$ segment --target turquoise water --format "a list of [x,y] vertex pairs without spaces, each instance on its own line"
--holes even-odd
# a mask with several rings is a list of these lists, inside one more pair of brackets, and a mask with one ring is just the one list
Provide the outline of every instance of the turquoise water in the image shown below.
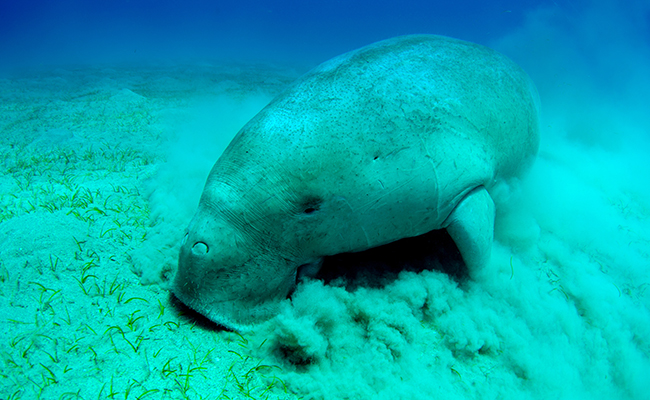
[[[0,3],[0,341],[0,399],[61,398],[319,399],[556,398],[647,399],[647,373],[650,369],[650,202],[648,153],[650,125],[646,99],[650,86],[649,12],[648,1],[538,2],[457,3],[443,6],[427,2],[315,2],[240,2],[233,6],[203,2],[29,2]],[[277,94],[308,69],[333,56],[388,37],[412,33],[437,33],[485,44],[509,56],[528,72],[539,89],[543,111],[541,149],[531,172],[518,184],[500,193],[491,261],[483,278],[461,280],[446,267],[414,268],[404,246],[393,251],[393,268],[376,283],[377,264],[370,258],[348,261],[366,267],[355,279],[342,273],[330,279],[304,281],[275,318],[244,335],[224,331],[175,302],[168,291],[177,263],[180,241],[196,207],[209,170],[235,133]]]

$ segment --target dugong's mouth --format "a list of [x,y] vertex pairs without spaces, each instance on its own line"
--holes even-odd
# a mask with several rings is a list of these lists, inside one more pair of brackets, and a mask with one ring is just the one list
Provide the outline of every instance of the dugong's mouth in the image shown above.
[[173,295],[186,306],[202,315],[211,321],[227,330],[238,331],[246,331],[250,329],[251,325],[245,325],[231,317],[227,315],[240,315],[241,311],[232,309],[232,302],[211,303],[209,307],[207,303],[202,302],[200,298],[195,295],[196,292],[189,286],[185,284],[181,285],[175,282],[172,289]]
[[292,267],[285,262],[279,262],[275,259],[264,256],[252,257],[248,254],[230,246],[218,246],[212,241],[190,231],[182,242],[178,267],[172,286],[172,291],[176,298],[189,307],[216,323],[232,330],[247,331],[253,326],[268,319],[277,314],[281,302],[285,300],[295,285],[297,267]]
[[[174,296],[184,304],[217,324],[222,326],[230,330],[245,331],[251,327],[254,321],[249,310],[243,302],[227,298],[231,296],[222,288],[220,289],[216,286],[202,284],[210,281],[205,279],[199,280],[188,279],[187,275],[179,270],[173,282],[172,291]],[[219,298],[219,293],[225,294],[224,298]]]

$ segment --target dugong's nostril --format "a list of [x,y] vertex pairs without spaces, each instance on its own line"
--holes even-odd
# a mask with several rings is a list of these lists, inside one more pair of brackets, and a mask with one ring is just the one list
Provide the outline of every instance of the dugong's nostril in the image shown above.
[[187,242],[189,235],[187,232],[186,234],[183,238],[181,244],[181,246],[184,246]]
[[207,244],[206,244],[202,242],[198,242],[193,245],[192,249],[192,253],[199,256],[202,256],[208,253],[209,248],[208,248]]

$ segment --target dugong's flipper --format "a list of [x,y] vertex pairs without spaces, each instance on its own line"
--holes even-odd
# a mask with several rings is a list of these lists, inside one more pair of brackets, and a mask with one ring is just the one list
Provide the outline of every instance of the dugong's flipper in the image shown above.
[[470,277],[476,277],[480,269],[488,263],[490,256],[493,238],[495,211],[495,205],[484,186],[479,186],[467,194],[458,204],[451,213],[443,225],[457,246],[466,265]]

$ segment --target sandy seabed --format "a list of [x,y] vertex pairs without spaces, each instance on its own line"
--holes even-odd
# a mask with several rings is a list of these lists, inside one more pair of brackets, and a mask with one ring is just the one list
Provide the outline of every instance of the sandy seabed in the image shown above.
[[380,285],[348,284],[341,280],[303,282],[277,317],[244,336],[214,329],[175,304],[167,289],[176,265],[179,241],[196,205],[209,168],[238,129],[298,74],[290,69],[262,65],[204,64],[185,66],[68,68],[28,72],[0,81],[0,336],[1,340],[0,399],[292,399],[421,399],[454,398],[491,399],[648,399],[647,378],[650,367],[650,191],[647,186],[650,168],[640,148],[622,145],[611,151],[564,138],[561,127],[545,124],[540,156],[529,175],[516,187],[500,188],[493,257],[483,276],[474,281],[458,280],[436,268],[410,269],[384,279]]

